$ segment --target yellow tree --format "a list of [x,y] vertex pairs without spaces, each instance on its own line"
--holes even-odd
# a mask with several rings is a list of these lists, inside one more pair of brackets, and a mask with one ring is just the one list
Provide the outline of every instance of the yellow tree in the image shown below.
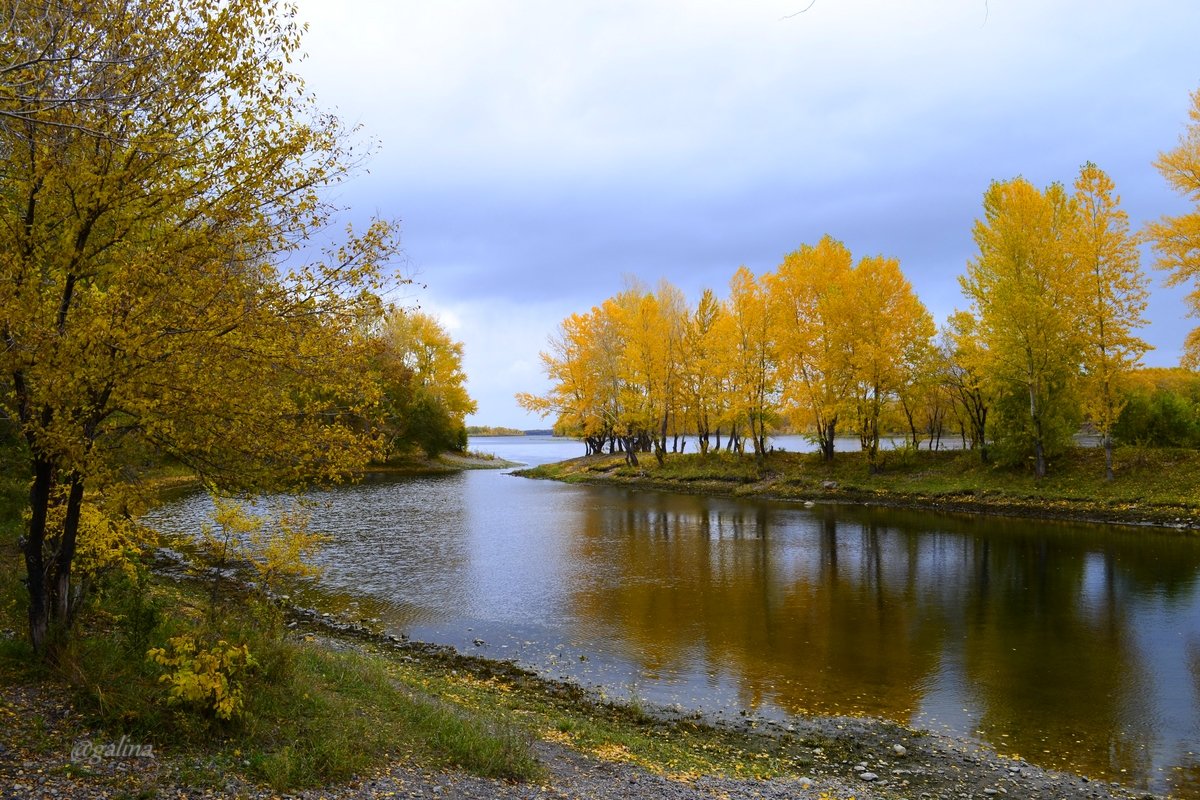
[[696,435],[700,454],[707,454],[712,434],[718,426],[721,415],[720,396],[720,373],[718,359],[721,343],[716,336],[721,316],[724,312],[722,304],[710,289],[704,289],[695,310],[689,314],[684,335],[685,341],[682,378],[684,386],[685,419],[687,424]]
[[620,415],[620,356],[623,346],[617,325],[615,303],[610,299],[601,307],[593,307],[588,314],[573,314],[560,323],[559,333],[550,338],[550,349],[541,353],[543,366],[552,386],[543,396],[520,392],[516,398],[521,407],[545,417],[555,414],[555,430],[561,434],[578,436],[584,439],[588,454],[600,453],[606,441],[611,444],[616,435],[616,423]]
[[849,290],[854,299],[853,313],[843,317],[841,323],[847,327],[849,369],[852,388],[852,399],[860,441],[870,472],[875,473],[879,468],[880,421],[886,407],[905,388],[915,384],[935,329],[931,316],[916,296],[895,258],[863,257],[849,276]]
[[1073,395],[1081,361],[1083,342],[1077,322],[1079,271],[1066,245],[1075,224],[1075,207],[1061,185],[1053,184],[1042,192],[1021,177],[1007,182],[994,182],[984,195],[984,218],[975,222],[974,239],[980,251],[959,281],[972,303],[986,362],[985,379],[997,385],[1005,441],[1017,452],[1032,452],[1036,476],[1045,477],[1048,453],[1068,442],[1078,425],[1078,407]]
[[659,429],[658,445],[656,451],[660,459],[665,452],[668,434],[677,438],[687,432],[684,422],[685,391],[684,376],[687,362],[691,358],[687,333],[691,313],[683,293],[676,287],[662,278],[656,292],[656,296],[663,334],[663,345],[666,351],[664,360],[665,406]]
[[841,242],[825,235],[815,246],[806,245],[786,256],[782,264],[766,278],[779,344],[779,366],[783,384],[783,401],[800,429],[813,430],[824,460],[832,460],[840,412],[849,394],[851,379],[846,319],[854,314],[856,300],[849,292],[852,267],[851,253]]
[[[1176,148],[1160,154],[1154,165],[1173,188],[1190,199],[1197,206],[1191,212],[1177,216],[1167,216],[1147,226],[1147,231],[1159,255],[1157,266],[1169,272],[1167,285],[1177,285],[1195,281],[1200,274],[1200,89],[1191,94],[1192,106],[1189,112],[1190,123]],[[1189,332],[1184,345],[1183,366],[1194,369],[1200,366],[1200,327]],[[1193,316],[1200,316],[1200,288],[1193,287],[1187,298]]]
[[1142,271],[1135,238],[1130,233],[1127,215],[1120,207],[1112,181],[1096,165],[1089,162],[1082,167],[1076,180],[1074,198],[1079,213],[1068,246],[1080,272],[1078,319],[1084,341],[1082,387],[1085,413],[1101,436],[1105,451],[1106,479],[1113,480],[1113,430],[1124,404],[1121,381],[1133,370],[1139,367],[1141,357],[1150,347],[1132,331],[1147,324],[1142,315],[1147,303],[1147,279]]
[[267,0],[62,0],[38,5],[7,4],[0,50],[0,351],[3,413],[15,422],[29,450],[30,514],[23,539],[32,645],[39,653],[52,654],[50,630],[67,627],[81,595],[72,573],[84,493],[92,489],[111,511],[121,511],[129,480],[138,476],[130,451],[166,451],[219,487],[245,489],[340,475],[369,458],[373,443],[353,425],[375,397],[364,370],[363,320],[378,313],[376,268],[395,248],[393,231],[381,223],[310,263],[297,252],[330,218],[321,193],[351,166],[338,120],[320,112],[287,65],[298,53],[301,32],[288,11]]
[[983,378],[988,362],[987,353],[979,336],[977,319],[968,312],[956,311],[948,319],[942,331],[939,353],[941,364],[939,374],[954,403],[954,409],[962,424],[964,443],[979,454],[982,463],[988,463],[988,418],[992,403],[989,389]]
[[465,373],[462,366],[463,344],[453,340],[435,318],[422,312],[393,309],[383,319],[379,333],[379,354],[376,363],[382,388],[382,421],[389,451],[402,443],[419,444],[430,456],[447,449],[464,449],[466,444],[465,416],[476,411],[476,404],[467,393]]
[[731,417],[736,430],[742,423],[746,424],[756,456],[761,460],[765,455],[768,430],[774,425],[779,413],[776,350],[770,307],[764,287],[745,266],[738,268],[731,280],[726,315],[732,359],[731,369],[733,406]]

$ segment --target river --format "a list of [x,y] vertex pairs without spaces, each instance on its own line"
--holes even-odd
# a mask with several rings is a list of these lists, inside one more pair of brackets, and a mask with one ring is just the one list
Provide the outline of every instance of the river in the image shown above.
[[[572,679],[611,696],[735,717],[743,714],[778,719],[801,713],[874,716],[985,741],[1001,753],[1161,792],[1200,796],[1200,537],[1143,529],[849,507],[711,498],[529,480],[486,469],[434,477],[374,478],[359,485],[316,492],[313,527],[333,537],[322,557],[325,585],[351,598],[358,615],[379,618],[385,629],[490,657],[512,659],[549,677]],[[546,437],[472,439],[471,446],[517,462],[541,463],[582,455],[583,444]],[[194,529],[211,509],[207,496],[194,495],[162,507],[147,519],[165,531]]]

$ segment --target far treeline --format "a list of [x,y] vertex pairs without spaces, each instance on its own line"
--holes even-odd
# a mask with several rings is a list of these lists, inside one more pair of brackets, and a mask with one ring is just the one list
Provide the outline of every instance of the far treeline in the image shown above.
[[[936,447],[945,436],[957,436],[984,461],[1029,462],[1038,478],[1085,424],[1099,436],[1106,453],[1106,478],[1113,479],[1113,440],[1152,444],[1200,445],[1200,378],[1189,370],[1200,364],[1200,329],[1188,335],[1181,370],[1145,370],[1140,359],[1150,347],[1138,336],[1149,291],[1137,248],[1144,240],[1152,243],[1170,285],[1193,281],[1200,270],[1200,97],[1192,94],[1191,122],[1177,148],[1160,155],[1154,165],[1174,188],[1197,202],[1197,210],[1132,231],[1111,179],[1093,163],[1084,164],[1070,189],[1057,182],[1041,190],[1022,178],[995,182],[987,189],[973,233],[978,250],[959,280],[970,307],[953,313],[939,329],[892,257],[868,256],[855,260],[844,244],[828,236],[787,255],[775,271],[756,276],[744,266],[733,274],[725,300],[706,288],[694,307],[665,280],[654,291],[636,282],[590,311],[565,318],[542,359],[553,387],[544,395],[518,394],[522,407],[555,418],[555,432],[584,438],[589,453],[622,451],[635,466],[638,452],[653,452],[661,463],[682,436],[694,436],[701,454],[723,447],[765,456],[770,432],[793,431],[812,436],[826,460],[833,460],[836,435],[857,433],[870,472],[879,470],[881,436],[903,434],[910,448]],[[1200,313],[1199,290],[1187,297],[1193,314]]]

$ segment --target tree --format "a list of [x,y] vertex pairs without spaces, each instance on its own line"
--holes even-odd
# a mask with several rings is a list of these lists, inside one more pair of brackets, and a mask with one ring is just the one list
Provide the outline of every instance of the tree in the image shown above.
[[730,373],[734,384],[732,417],[735,425],[746,423],[756,456],[761,460],[765,456],[767,433],[777,420],[779,407],[776,346],[770,306],[763,283],[756,279],[752,272],[743,266],[736,270],[730,282],[730,295],[724,317],[728,324],[733,357]]
[[724,311],[723,306],[710,289],[704,289],[696,308],[688,317],[684,335],[683,383],[687,423],[695,433],[701,454],[708,454],[710,438],[721,417],[720,394],[720,375],[718,367],[718,354],[722,344],[716,335],[720,318]]
[[382,388],[382,421],[385,451],[389,454],[405,444],[419,445],[429,457],[446,450],[463,450],[466,445],[465,416],[476,411],[476,405],[466,391],[466,376],[462,368],[463,344],[454,341],[436,319],[422,312],[393,309],[383,318],[379,334],[379,353],[376,364]]
[[550,337],[550,349],[541,353],[541,360],[552,385],[546,394],[517,393],[516,398],[521,407],[545,417],[554,414],[556,433],[583,437],[589,455],[600,453],[606,441],[613,447],[617,434],[617,421],[623,416],[620,404],[621,369],[620,360],[624,347],[618,326],[616,305],[611,299],[586,314],[573,314],[560,323],[559,334]]
[[1083,344],[1077,323],[1079,274],[1066,243],[1075,223],[1075,207],[1059,183],[1040,191],[1022,178],[993,183],[984,195],[984,218],[975,222],[974,239],[980,250],[959,282],[972,303],[985,358],[984,378],[997,386],[1005,440],[1018,452],[1032,451],[1036,476],[1045,477],[1048,453],[1065,444],[1077,428],[1077,408],[1073,396]]
[[298,53],[301,32],[290,10],[267,0],[60,0],[9,7],[0,61],[0,329],[0,371],[7,383],[0,405],[28,444],[31,511],[24,538],[31,642],[38,653],[53,655],[51,631],[68,627],[82,595],[72,576],[84,490],[96,491],[110,513],[126,512],[142,469],[125,457],[131,452],[162,452],[194,468],[207,483],[229,490],[249,490],[341,476],[370,457],[374,443],[355,424],[377,395],[365,368],[365,320],[378,314],[379,268],[396,248],[394,228],[381,222],[310,262],[299,251],[332,217],[321,192],[353,166],[339,121],[320,112],[287,65]]
[[983,377],[988,363],[988,355],[978,334],[978,321],[969,312],[955,311],[949,318],[943,329],[939,348],[942,365],[940,374],[955,404],[955,410],[962,422],[964,438],[969,446],[979,454],[981,463],[989,463],[987,419],[993,402]]
[[880,420],[886,407],[904,388],[915,384],[935,329],[932,319],[901,272],[897,259],[877,257],[863,257],[850,275],[849,287],[855,308],[842,320],[848,329],[847,344],[852,400],[861,445],[871,474],[879,471]]
[[[1190,123],[1176,148],[1160,154],[1154,164],[1173,189],[1188,197],[1197,206],[1191,212],[1177,216],[1164,216],[1160,221],[1147,225],[1147,232],[1159,254],[1158,268],[1168,271],[1167,285],[1178,285],[1195,281],[1200,274],[1200,89],[1191,94],[1192,106],[1189,112]],[[1200,327],[1189,332],[1184,345],[1183,365],[1193,369],[1200,366]],[[1200,316],[1200,288],[1194,288],[1187,298],[1192,316]]]
[[815,246],[805,245],[789,255],[767,281],[777,326],[784,402],[800,429],[813,429],[824,460],[832,461],[839,416],[849,392],[850,374],[848,328],[843,321],[853,313],[855,299],[849,292],[852,255],[841,242],[825,236]]
[[1099,433],[1105,450],[1106,480],[1113,480],[1113,432],[1123,405],[1120,383],[1131,371],[1139,366],[1141,355],[1150,348],[1143,340],[1133,335],[1134,330],[1147,324],[1142,315],[1147,303],[1147,279],[1141,270],[1136,241],[1130,233],[1127,215],[1120,207],[1112,181],[1096,165],[1089,162],[1082,167],[1076,180],[1074,198],[1078,215],[1068,246],[1080,272],[1078,319],[1084,341],[1082,384],[1085,414]]

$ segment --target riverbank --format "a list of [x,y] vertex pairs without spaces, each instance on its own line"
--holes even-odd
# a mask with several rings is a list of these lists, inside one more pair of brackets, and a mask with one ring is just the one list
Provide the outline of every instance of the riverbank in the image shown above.
[[[908,729],[885,721],[844,718],[807,718],[776,724],[748,718],[734,725],[666,709],[648,709],[634,702],[611,704],[568,683],[547,681],[506,662],[461,655],[449,649],[369,634],[351,625],[301,613],[292,630],[298,647],[341,660],[365,660],[381,668],[397,683],[464,716],[519,731],[540,769],[523,780],[480,776],[416,748],[404,747],[341,782],[318,787],[286,789],[286,797],[349,800],[389,797],[483,800],[487,798],[645,798],[667,800],[702,798],[810,798],[814,800],[993,797],[1064,798],[1151,798],[1151,794],[1036,767],[1016,755],[1004,756],[971,742]],[[174,748],[144,734],[131,736],[95,724],[94,713],[66,699],[54,679],[37,682],[6,681],[0,693],[5,732],[0,738],[0,797],[116,798],[121,797],[201,798],[235,796],[252,800],[281,797],[255,770],[261,754],[216,738],[205,747]]]
[[669,454],[661,467],[651,454],[640,454],[638,467],[629,466],[622,455],[594,455],[517,471],[522,477],[732,497],[754,497],[816,504],[833,503],[872,505],[944,512],[977,513],[1193,530],[1200,528],[1200,452],[1178,449],[1121,448],[1117,454],[1117,476],[1113,482],[1105,482],[1102,450],[1078,447],[1052,462],[1050,475],[1040,481],[1024,470],[981,463],[975,453],[958,451],[918,452],[889,451],[883,455],[883,471],[869,475],[862,453],[838,453],[831,465],[812,453],[772,452],[759,463],[753,455],[719,454]]

